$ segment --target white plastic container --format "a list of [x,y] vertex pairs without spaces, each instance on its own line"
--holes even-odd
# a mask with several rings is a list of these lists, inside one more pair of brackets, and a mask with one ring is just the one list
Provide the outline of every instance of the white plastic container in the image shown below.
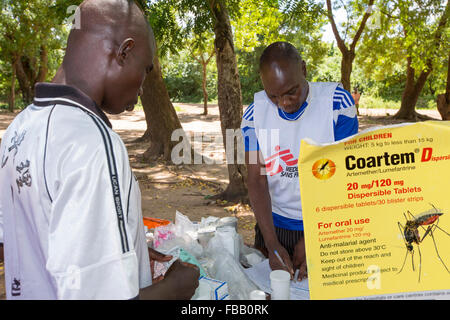
[[216,229],[216,235],[221,241],[225,249],[234,257],[237,262],[239,262],[240,246],[239,236],[233,226],[224,226]]
[[271,300],[290,300],[290,275],[287,271],[281,270],[275,270],[270,273],[271,289],[272,289]]
[[260,290],[252,290],[254,291],[250,292],[250,300],[266,300],[266,293],[264,291]]
[[237,232],[237,223],[238,221],[236,217],[224,217],[220,219],[216,222],[217,229],[218,228],[226,226],[230,226],[234,228]]

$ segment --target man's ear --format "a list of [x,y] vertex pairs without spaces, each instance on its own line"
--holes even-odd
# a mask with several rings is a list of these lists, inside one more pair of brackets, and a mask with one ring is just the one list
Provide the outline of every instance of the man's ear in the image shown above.
[[125,61],[128,57],[129,54],[134,47],[135,46],[135,42],[133,38],[126,38],[121,44],[117,52],[116,57],[117,61],[121,67],[122,66],[123,66],[125,62]]

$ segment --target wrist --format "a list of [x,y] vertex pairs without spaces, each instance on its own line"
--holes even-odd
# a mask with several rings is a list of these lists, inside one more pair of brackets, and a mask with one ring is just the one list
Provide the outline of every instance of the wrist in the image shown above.
[[281,245],[277,239],[273,239],[275,240],[265,241],[265,245],[269,253],[273,253],[276,250],[280,250],[278,249]]
[[176,293],[175,295],[176,290],[171,283],[170,279],[164,277],[164,279],[145,288],[141,289],[139,294],[140,300],[176,300]]
[[160,281],[162,285],[163,287],[164,285],[164,290],[166,298],[164,299],[169,300],[177,300],[177,293],[176,295],[177,289],[177,285],[170,276]]

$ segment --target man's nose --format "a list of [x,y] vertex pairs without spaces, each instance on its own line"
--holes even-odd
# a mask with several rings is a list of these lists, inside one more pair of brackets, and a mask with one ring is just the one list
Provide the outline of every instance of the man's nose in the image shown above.
[[283,97],[278,98],[278,106],[281,107],[285,107],[289,105],[290,103],[289,99],[287,97],[281,96]]

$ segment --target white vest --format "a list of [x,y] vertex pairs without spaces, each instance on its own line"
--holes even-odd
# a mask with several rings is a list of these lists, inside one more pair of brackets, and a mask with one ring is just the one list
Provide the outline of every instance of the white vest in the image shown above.
[[262,154],[265,160],[269,190],[272,206],[272,212],[289,219],[302,220],[302,211],[297,163],[300,150],[300,141],[306,137],[320,143],[334,142],[333,117],[333,96],[338,83],[325,83],[309,83],[309,92],[307,100],[308,105],[299,119],[291,121],[281,118],[278,112],[278,108],[268,97],[265,91],[260,91],[254,95],[254,119],[255,131]]

